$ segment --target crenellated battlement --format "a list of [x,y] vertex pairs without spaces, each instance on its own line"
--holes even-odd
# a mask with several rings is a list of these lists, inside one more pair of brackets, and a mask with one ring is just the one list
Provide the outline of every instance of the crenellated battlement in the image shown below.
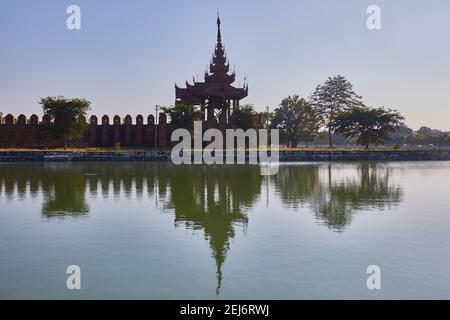
[[[32,114],[28,119],[26,115],[20,114],[17,118],[10,114],[5,115],[3,118],[0,114],[0,125],[27,125],[50,124],[50,119],[44,115],[40,120],[37,114]],[[123,124],[128,125],[144,125],[144,117],[140,114],[136,116],[134,123],[131,115],[126,115],[123,119],[118,115],[114,115],[112,124],[110,122],[110,118],[107,114],[102,116],[102,124],[108,124],[119,125]],[[165,113],[159,113],[159,124],[167,124],[167,118]],[[145,125],[155,125],[154,115],[149,115],[146,120]],[[92,115],[89,120],[89,124],[98,123],[97,116]]]
[[[116,115],[111,118],[107,115],[103,115],[99,120],[96,115],[92,115],[87,122],[86,128],[82,138],[78,141],[74,141],[70,144],[77,147],[111,147],[118,144],[124,147],[155,147],[164,148],[169,145],[168,136],[169,125],[167,122],[167,117],[165,113],[160,113],[156,124],[154,115],[148,115],[144,122],[144,117],[140,114],[133,119],[129,114],[123,117]],[[51,124],[50,118],[45,116],[39,118],[35,113],[28,118],[25,114],[21,114],[16,118],[12,114],[8,114],[0,119],[0,148],[15,148],[26,147],[35,148],[60,146],[61,142],[51,138],[47,133],[46,127]]]
[[35,114],[31,115],[29,119],[25,116],[27,115],[21,114],[16,118],[11,114],[7,114],[3,119],[1,115],[0,118],[0,125],[36,125],[40,124],[39,121],[39,117]]

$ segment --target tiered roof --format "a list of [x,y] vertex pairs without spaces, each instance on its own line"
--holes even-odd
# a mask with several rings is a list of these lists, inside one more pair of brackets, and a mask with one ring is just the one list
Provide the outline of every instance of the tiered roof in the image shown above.
[[233,100],[239,100],[245,98],[248,94],[248,85],[244,83],[243,88],[237,88],[231,85],[235,80],[235,72],[229,73],[229,63],[227,60],[225,50],[222,43],[221,31],[220,27],[221,23],[219,16],[217,22],[218,29],[217,34],[217,41],[214,53],[209,68],[209,72],[206,70],[204,77],[204,82],[195,82],[195,80],[191,86],[186,80],[186,88],[181,88],[175,85],[176,91],[176,98],[178,102],[188,104],[196,104],[201,103],[204,99],[218,97]]

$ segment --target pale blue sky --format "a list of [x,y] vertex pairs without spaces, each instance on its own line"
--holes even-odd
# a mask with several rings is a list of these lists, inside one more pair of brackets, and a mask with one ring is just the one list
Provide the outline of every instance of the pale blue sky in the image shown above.
[[[169,105],[174,102],[174,82],[182,85],[193,76],[201,77],[209,61],[215,44],[217,6],[221,13],[223,39],[232,65],[236,67],[238,83],[247,75],[250,95],[242,103],[253,103],[259,111],[267,106],[276,107],[284,96],[296,93],[306,97],[329,76],[341,74],[347,77],[369,105],[397,108],[407,117],[407,123],[416,130],[421,124],[450,131],[450,2],[446,0],[417,1],[413,0],[344,0],[340,1],[326,0],[226,0],[153,0],[70,0],[0,0],[0,112],[7,113],[41,114],[38,97],[61,94],[70,97],[84,97],[92,101],[92,114],[131,115],[154,113],[154,104]],[[382,10],[382,31],[371,31],[366,28],[366,7],[371,4],[378,4]],[[66,28],[66,7],[71,4],[80,5],[82,13],[82,30],[72,32]]]

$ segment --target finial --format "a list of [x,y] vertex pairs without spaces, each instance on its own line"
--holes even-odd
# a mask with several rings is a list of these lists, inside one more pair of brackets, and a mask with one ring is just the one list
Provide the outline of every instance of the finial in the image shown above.
[[218,27],[217,34],[217,41],[218,45],[221,45],[221,32],[220,27],[221,23],[219,14],[217,11],[217,29]]

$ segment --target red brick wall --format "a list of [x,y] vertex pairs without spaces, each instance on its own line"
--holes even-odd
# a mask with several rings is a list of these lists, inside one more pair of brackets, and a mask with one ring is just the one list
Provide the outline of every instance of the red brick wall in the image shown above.
[[[126,116],[123,121],[119,116],[114,116],[111,124],[108,116],[103,116],[99,122],[96,116],[91,117],[83,136],[79,141],[72,141],[69,146],[80,147],[112,147],[115,143],[119,142],[122,147],[154,147],[156,127],[153,116],[149,116],[145,124],[142,115],[138,115],[134,122],[131,116]],[[17,119],[9,114],[5,117],[0,119],[0,148],[46,148],[63,146],[62,141],[55,140],[48,136],[44,123],[49,121],[45,119],[40,120],[36,115],[32,115],[28,120],[25,115],[20,115]],[[158,140],[157,145],[161,148],[169,146],[169,126],[165,120],[165,115],[160,115],[159,119],[164,121],[161,125],[158,125]]]

